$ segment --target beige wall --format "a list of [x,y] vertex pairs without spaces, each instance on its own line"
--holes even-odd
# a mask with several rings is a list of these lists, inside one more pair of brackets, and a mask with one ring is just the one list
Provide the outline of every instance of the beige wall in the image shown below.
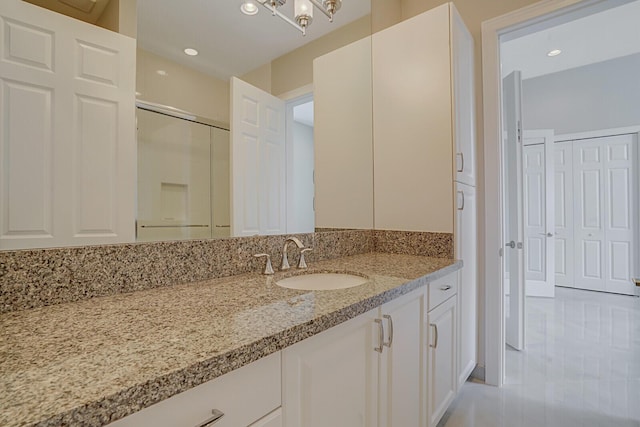
[[267,92],[271,94],[272,88],[272,70],[271,63],[268,63],[239,77],[246,82]]
[[96,25],[113,31],[118,32],[119,30],[119,0],[111,0],[107,5],[102,13],[96,22]]
[[137,38],[137,7],[136,0],[110,0],[102,13],[96,22],[96,25],[122,34],[133,38]]
[[365,37],[371,34],[371,16],[367,15],[299,48],[272,61],[271,66],[271,93],[277,96],[313,83],[313,59]]
[[[199,116],[223,123],[228,125],[230,116],[229,109],[230,96],[229,83],[176,63],[141,49],[137,50],[137,67],[136,90],[141,94],[137,97],[143,100],[161,104],[184,110]],[[156,70],[166,70],[167,76],[159,75]]]

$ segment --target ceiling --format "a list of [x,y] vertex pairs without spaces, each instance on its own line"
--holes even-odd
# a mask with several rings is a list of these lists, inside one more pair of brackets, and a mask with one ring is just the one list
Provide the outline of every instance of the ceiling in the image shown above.
[[[259,6],[259,13],[251,17],[240,13],[241,0],[138,0],[138,46],[143,49],[219,78],[226,79],[233,75],[241,75],[259,67],[286,53],[370,13],[370,0],[345,0],[332,23],[318,10],[314,10],[314,20],[307,30],[306,36],[280,18],[272,16],[266,8]],[[289,0],[280,10],[288,16],[293,18],[293,0]],[[189,57],[182,52],[187,46],[199,50],[199,56]]]
[[[505,77],[514,70],[521,70],[523,79],[535,77],[633,54],[640,52],[640,0],[632,2],[606,10],[511,40],[503,42],[501,47],[502,73]],[[560,49],[563,53],[554,57],[548,57],[547,53],[554,49]]]

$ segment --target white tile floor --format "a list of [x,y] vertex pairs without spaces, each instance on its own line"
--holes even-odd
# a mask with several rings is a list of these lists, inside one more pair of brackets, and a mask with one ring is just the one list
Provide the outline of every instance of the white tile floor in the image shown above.
[[508,349],[506,356],[506,386],[499,388],[469,382],[465,384],[456,400],[440,422],[439,427],[514,427],[525,426],[574,427],[609,427],[626,426],[640,427],[640,298],[557,287],[556,299],[527,298],[527,322],[526,349],[521,352]]

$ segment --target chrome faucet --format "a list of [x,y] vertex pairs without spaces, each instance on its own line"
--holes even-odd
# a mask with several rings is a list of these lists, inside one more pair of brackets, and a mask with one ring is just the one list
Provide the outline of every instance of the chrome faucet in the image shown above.
[[284,271],[290,269],[290,265],[289,265],[287,252],[289,243],[291,242],[295,243],[298,248],[303,249],[304,245],[298,238],[294,237],[288,237],[285,241],[283,249],[282,260],[280,270]]

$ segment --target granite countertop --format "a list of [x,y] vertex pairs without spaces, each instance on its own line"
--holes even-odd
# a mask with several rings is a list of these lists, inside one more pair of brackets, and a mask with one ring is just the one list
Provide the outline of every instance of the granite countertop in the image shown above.
[[270,276],[247,274],[39,308],[0,315],[0,426],[100,426],[130,414],[270,354],[363,313],[429,282],[461,268],[462,262],[448,259],[379,253],[370,253],[312,263],[309,270],[341,272],[346,271],[364,274],[370,279],[366,284],[354,288],[329,291],[304,291],[281,288],[274,283],[283,273]]

